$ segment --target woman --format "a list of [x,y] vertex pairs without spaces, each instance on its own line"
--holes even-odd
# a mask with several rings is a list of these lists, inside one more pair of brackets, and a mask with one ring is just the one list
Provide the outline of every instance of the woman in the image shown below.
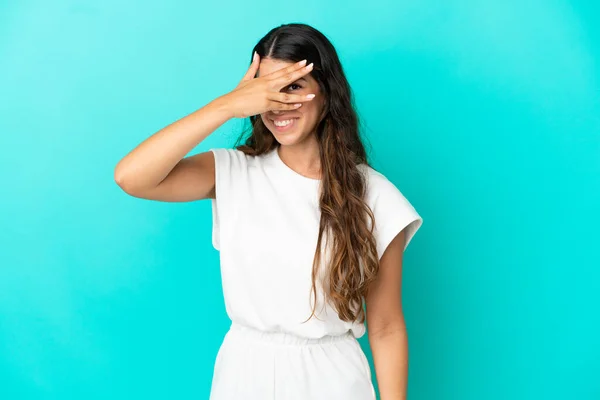
[[[369,364],[356,339],[364,335],[366,321],[381,399],[402,399],[406,397],[407,341],[400,296],[402,254],[423,220],[394,184],[369,166],[359,131],[350,88],[334,47],[322,33],[305,24],[286,24],[273,29],[255,45],[251,65],[237,88],[147,138],[117,165],[114,179],[131,196],[162,201],[188,201],[211,198],[213,223],[212,242],[219,251],[226,310],[232,322],[216,357],[211,393],[211,400],[252,399],[327,399],[362,400],[375,398]],[[184,157],[223,123],[232,118],[249,118],[251,131],[244,144],[233,149],[217,148],[188,157]]]

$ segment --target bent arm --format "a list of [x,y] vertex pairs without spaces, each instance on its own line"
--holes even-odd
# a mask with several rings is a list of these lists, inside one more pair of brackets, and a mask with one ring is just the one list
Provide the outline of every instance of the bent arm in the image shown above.
[[220,97],[201,108],[163,128],[145,140],[119,161],[114,170],[114,180],[127,193],[135,197],[165,201],[188,201],[212,197],[214,198],[214,157],[211,151],[184,158],[192,149],[233,116],[224,98]]

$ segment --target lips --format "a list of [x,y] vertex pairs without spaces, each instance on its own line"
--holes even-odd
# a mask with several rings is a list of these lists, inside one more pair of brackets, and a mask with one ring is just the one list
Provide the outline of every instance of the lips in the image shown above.
[[[298,118],[278,118],[277,120],[272,120],[274,126],[276,131],[280,132],[284,132],[289,130],[293,128],[295,125]],[[275,121],[288,121],[286,120],[291,120],[291,122],[284,126],[279,126],[275,125]]]

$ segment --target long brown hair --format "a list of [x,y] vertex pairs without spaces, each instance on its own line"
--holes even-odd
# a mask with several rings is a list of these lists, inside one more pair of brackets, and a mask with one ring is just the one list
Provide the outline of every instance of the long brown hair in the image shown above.
[[[321,266],[322,246],[325,242],[330,247],[329,264],[323,282],[323,292],[342,320],[364,322],[363,300],[368,292],[369,285],[376,277],[379,267],[379,262],[373,230],[375,223],[373,213],[365,201],[367,183],[359,165],[369,166],[365,149],[359,130],[359,119],[355,110],[352,92],[335,49],[329,40],[320,32],[309,25],[296,23],[282,25],[273,29],[259,41],[253,50],[261,56],[291,62],[307,59],[315,64],[310,74],[318,82],[326,100],[322,116],[316,127],[316,133],[319,145],[322,175],[321,180],[320,206],[321,214],[317,246],[313,263],[311,290],[314,302],[310,319],[315,313],[317,296],[316,283]],[[244,135],[237,140],[236,148],[248,155],[257,156],[275,149],[280,145],[258,115],[250,116],[250,135],[243,145],[238,146]]]

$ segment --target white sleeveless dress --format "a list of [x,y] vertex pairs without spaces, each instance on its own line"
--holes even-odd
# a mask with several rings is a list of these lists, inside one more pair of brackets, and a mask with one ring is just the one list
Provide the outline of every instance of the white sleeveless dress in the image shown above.
[[[220,253],[221,276],[227,314],[233,323],[216,356],[210,400],[244,400],[331,400],[335,399],[360,400],[375,399],[369,364],[357,340],[366,332],[364,323],[342,321],[330,305],[325,303],[318,285],[316,315],[306,322],[312,310],[311,275],[319,228],[320,210],[318,206],[320,181],[302,176],[283,163],[277,150],[253,158],[236,149],[214,148],[216,179],[216,199],[212,200],[213,227],[212,236],[213,245]],[[375,235],[379,259],[395,235],[405,228],[405,249],[422,223],[422,219],[415,209],[396,187],[385,176],[365,165],[360,165],[367,178],[367,202],[375,216]],[[327,262],[325,250],[322,262]]]

